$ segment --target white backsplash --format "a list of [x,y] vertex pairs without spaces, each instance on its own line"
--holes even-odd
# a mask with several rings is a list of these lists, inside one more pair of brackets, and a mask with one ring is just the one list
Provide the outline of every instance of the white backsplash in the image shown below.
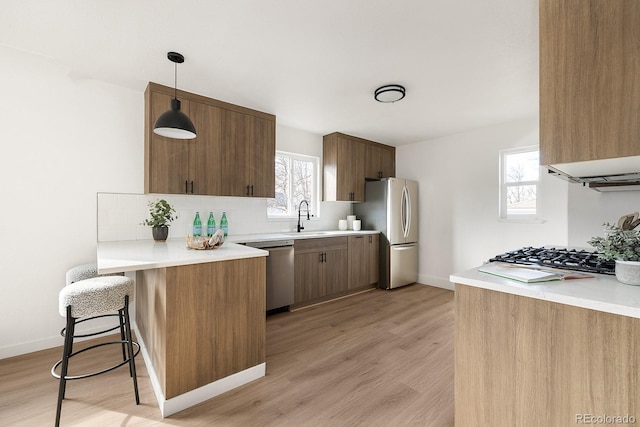
[[[149,216],[149,203],[161,199],[167,200],[176,210],[178,218],[170,224],[169,238],[183,237],[192,233],[192,226],[196,211],[200,211],[200,216],[205,230],[210,210],[214,213],[217,227],[219,226],[222,213],[226,212],[229,225],[229,235],[296,231],[297,219],[285,219],[281,220],[267,219],[267,199],[255,198],[207,196],[145,194],[97,193],[97,241],[146,240],[151,239],[151,228],[140,224]],[[320,202],[319,212],[312,208],[312,214],[316,216],[309,221],[303,220],[305,231],[324,230],[334,230],[338,228],[338,220],[346,218],[351,212],[351,202]]]

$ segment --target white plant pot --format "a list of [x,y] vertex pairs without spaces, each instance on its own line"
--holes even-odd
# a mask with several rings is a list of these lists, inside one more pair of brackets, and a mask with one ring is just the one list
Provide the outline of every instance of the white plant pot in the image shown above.
[[629,285],[633,285],[640,286],[640,262],[636,261],[620,261],[616,260],[615,273],[617,280],[622,283]]

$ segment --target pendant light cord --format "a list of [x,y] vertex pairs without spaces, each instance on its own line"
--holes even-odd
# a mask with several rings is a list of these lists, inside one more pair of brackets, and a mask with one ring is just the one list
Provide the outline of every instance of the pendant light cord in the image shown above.
[[174,99],[177,99],[177,62],[174,62]]

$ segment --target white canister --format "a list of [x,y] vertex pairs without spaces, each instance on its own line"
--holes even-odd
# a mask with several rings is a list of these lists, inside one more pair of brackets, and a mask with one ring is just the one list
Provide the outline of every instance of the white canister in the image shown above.
[[338,222],[338,229],[342,231],[347,230],[348,226],[347,220],[343,219],[340,219]]
[[356,216],[354,215],[348,215],[347,218],[347,222],[348,228],[349,230],[353,230],[353,221],[356,220]]
[[356,231],[360,231],[361,229],[361,220],[354,220],[353,223],[353,230]]

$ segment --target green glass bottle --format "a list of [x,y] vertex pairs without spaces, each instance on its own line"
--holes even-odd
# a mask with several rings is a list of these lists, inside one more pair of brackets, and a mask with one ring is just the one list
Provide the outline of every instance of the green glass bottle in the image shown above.
[[228,233],[228,223],[226,215],[226,212],[223,212],[220,222],[220,227],[223,231],[224,232],[224,236],[227,237]]
[[194,237],[197,236],[201,236],[202,234],[202,225],[199,213],[197,210],[193,224],[193,233]]
[[207,226],[207,236],[210,237],[215,233],[216,229],[216,225],[214,217],[213,212],[210,212],[209,215]]

